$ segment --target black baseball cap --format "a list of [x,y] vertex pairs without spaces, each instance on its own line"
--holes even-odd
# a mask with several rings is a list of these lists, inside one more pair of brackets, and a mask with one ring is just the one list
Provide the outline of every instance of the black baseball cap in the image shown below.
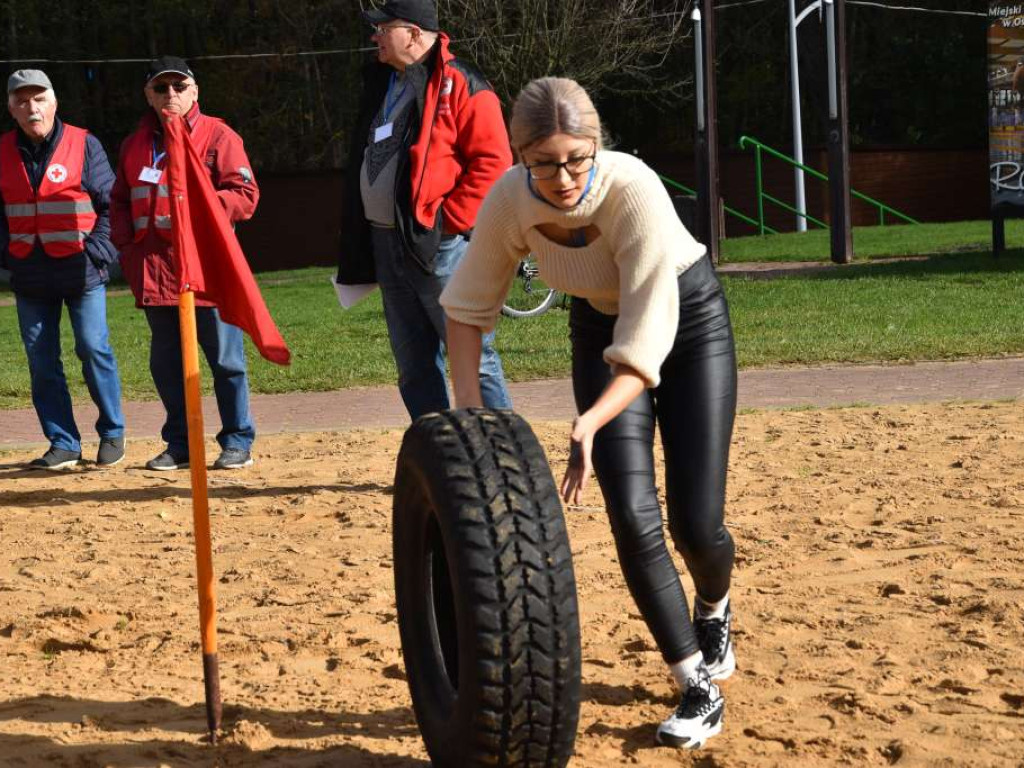
[[146,81],[147,84],[160,75],[168,73],[175,73],[187,77],[195,79],[195,76],[184,59],[174,56],[167,56],[165,55],[152,60],[149,64]]
[[408,21],[425,30],[432,31],[439,31],[439,24],[435,2],[431,0],[387,0],[381,8],[364,11],[363,16],[366,21],[373,25],[379,24],[398,19]]

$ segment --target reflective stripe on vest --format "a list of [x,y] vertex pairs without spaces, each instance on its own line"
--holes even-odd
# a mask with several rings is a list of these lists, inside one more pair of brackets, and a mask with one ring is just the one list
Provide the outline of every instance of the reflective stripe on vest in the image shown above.
[[39,215],[50,214],[54,215],[61,214],[70,214],[89,213],[93,212],[91,200],[87,201],[78,200],[66,202],[62,201],[58,202],[41,202],[37,203],[37,211]]
[[[153,185],[147,184],[145,185],[131,188],[130,194],[132,200],[141,200],[149,198]],[[158,196],[165,197],[169,196],[168,186],[164,184],[157,184],[157,190]]]
[[86,235],[79,232],[68,231],[62,232],[43,233],[39,234],[40,241],[44,243],[83,242]]
[[155,184],[144,182],[139,179],[144,169],[152,166],[154,140],[152,131],[141,130],[131,136],[122,150],[123,158],[123,177],[128,184],[135,243],[142,241],[152,225],[161,238],[169,242],[171,238],[170,218],[171,212],[166,168],[162,171],[160,183]]
[[134,241],[138,242],[144,239],[151,221],[155,221],[155,228],[160,236],[167,241],[171,241],[171,213],[168,188],[166,184],[155,185],[136,182],[141,185],[131,187],[130,194],[134,230]]
[[90,196],[82,187],[87,131],[65,124],[60,139],[51,156],[37,190],[33,189],[17,144],[17,132],[12,130],[0,137],[0,194],[4,198],[9,230],[8,252],[15,258],[28,258],[37,239],[47,255],[56,258],[68,257],[82,252],[85,240],[95,225],[97,217]]
[[[139,233],[145,233],[149,226],[150,220],[150,216],[146,215],[133,218],[133,227],[135,231],[135,241],[140,240]],[[171,216],[157,213],[155,217],[155,227],[159,230],[170,230],[172,226]],[[158,188],[158,197],[167,197],[167,187],[161,184]],[[137,196],[140,198],[148,198],[149,189],[134,188],[131,190],[134,197],[136,189],[140,189],[147,194]]]
[[29,203],[27,204],[17,204],[5,205],[5,213],[8,218],[17,217],[34,217],[36,213],[36,203]]

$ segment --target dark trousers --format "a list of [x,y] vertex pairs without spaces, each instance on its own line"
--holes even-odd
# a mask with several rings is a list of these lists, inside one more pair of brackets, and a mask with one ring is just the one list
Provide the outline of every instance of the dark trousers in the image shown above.
[[[666,662],[675,663],[699,650],[682,585],[667,548],[655,482],[653,447],[656,420],[660,429],[664,454],[668,527],[694,581],[698,595],[707,602],[719,601],[728,592],[734,557],[734,543],[723,522],[728,456],[736,407],[737,375],[733,336],[725,297],[706,256],[679,277],[680,323],[673,349],[662,366],[660,386],[644,393],[596,434],[593,452],[594,469],[604,497],[621,566],[629,588]],[[573,356],[573,385],[578,412],[582,413],[594,404],[613,375],[602,354],[611,341],[616,316],[602,315],[578,297],[572,301],[570,321]]]

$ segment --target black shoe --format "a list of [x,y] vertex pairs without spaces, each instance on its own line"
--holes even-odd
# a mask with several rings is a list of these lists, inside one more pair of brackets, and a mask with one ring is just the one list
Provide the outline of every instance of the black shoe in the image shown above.
[[33,460],[28,464],[29,468],[51,470],[61,470],[76,466],[81,458],[81,452],[71,451],[54,447],[50,447],[42,457]]
[[736,664],[731,639],[731,604],[727,604],[723,618],[701,618],[698,606],[694,610],[693,625],[700,649],[713,681],[728,679],[735,670]]
[[125,453],[125,440],[123,436],[118,437],[101,438],[96,460],[97,467],[111,467],[118,464],[123,460]]
[[692,749],[700,748],[707,740],[721,731],[724,717],[724,700],[717,686],[711,681],[707,668],[703,666],[698,670],[697,678],[689,681],[680,703],[672,715],[659,725],[656,736],[657,742],[662,745]]
[[212,466],[213,469],[237,469],[249,466],[253,464],[250,451],[243,449],[238,449],[228,448],[223,450]]
[[189,460],[187,456],[183,457],[175,455],[170,450],[166,450],[147,462],[145,466],[148,469],[162,471],[169,471],[187,468],[189,467]]

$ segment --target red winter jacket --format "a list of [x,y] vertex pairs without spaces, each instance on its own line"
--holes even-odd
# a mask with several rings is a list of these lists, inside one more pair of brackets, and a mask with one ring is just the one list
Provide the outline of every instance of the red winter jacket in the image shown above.
[[[467,233],[473,228],[480,205],[493,184],[513,162],[500,101],[481,73],[449,52],[449,37],[442,32],[428,61],[407,67],[404,74],[415,89],[418,111],[407,145],[407,174],[396,191],[396,222],[410,257],[429,271],[442,234]],[[374,282],[374,272],[369,230],[362,204],[359,179],[369,128],[386,94],[389,79],[394,70],[389,66],[375,62],[366,69],[359,116],[353,134],[347,174],[346,205],[343,215],[338,282],[348,284]]]
[[480,73],[456,60],[448,48],[449,38],[442,32],[438,42],[438,62],[431,73],[424,96],[420,134],[409,150],[413,211],[417,221],[424,227],[433,227],[438,209],[443,205],[444,231],[450,233],[462,233],[473,228],[478,210],[489,189],[512,164],[512,155],[499,100]]
[[[178,305],[177,285],[171,258],[171,245],[155,226],[146,226],[144,236],[137,242],[132,210],[132,187],[141,188],[138,179],[143,165],[151,165],[155,139],[158,154],[163,151],[162,127],[155,113],[150,109],[143,117],[137,130],[124,141],[121,147],[116,178],[111,194],[111,240],[120,249],[122,271],[132,290],[138,307]],[[241,137],[221,120],[201,114],[197,103],[185,118],[194,146],[204,161],[220,200],[231,222],[247,220],[253,215],[259,198],[259,191]],[[149,222],[155,222],[159,213],[156,187],[150,197]],[[211,306],[210,302],[197,299],[197,306]],[[166,177],[159,183],[166,186]]]

